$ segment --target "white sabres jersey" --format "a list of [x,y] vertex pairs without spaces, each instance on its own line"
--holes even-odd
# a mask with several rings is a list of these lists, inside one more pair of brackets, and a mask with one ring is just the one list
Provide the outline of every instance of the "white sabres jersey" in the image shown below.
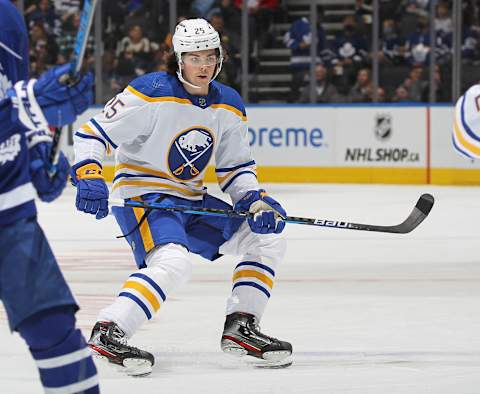
[[453,129],[453,143],[456,150],[465,156],[476,159],[480,158],[480,85],[474,85],[467,90],[464,95],[460,97],[455,106],[455,115]]
[[215,158],[216,173],[221,189],[229,193],[235,203],[248,190],[258,189],[256,174],[256,165],[251,155],[245,109],[240,97],[235,90],[217,82],[211,82],[208,96],[191,96],[176,77],[163,72],[156,72],[137,78],[121,93],[108,102],[102,112],[80,127],[74,137],[75,163],[91,158],[102,164],[107,149],[115,148],[115,175],[112,189],[113,197],[130,198],[150,193],[165,193],[192,200],[200,200],[206,192],[203,182],[205,170],[211,159]]

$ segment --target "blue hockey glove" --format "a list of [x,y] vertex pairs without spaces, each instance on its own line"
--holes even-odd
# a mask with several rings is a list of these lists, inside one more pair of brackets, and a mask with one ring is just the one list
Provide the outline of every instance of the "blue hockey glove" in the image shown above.
[[30,157],[30,174],[32,182],[40,199],[45,202],[51,202],[60,196],[66,184],[70,167],[68,161],[64,155],[60,152],[55,174],[51,177],[49,173],[50,166],[49,159],[51,148],[51,142],[39,142],[29,149]]
[[15,84],[14,88],[8,90],[7,94],[11,98],[14,110],[12,112],[13,121],[19,120],[26,127],[32,130],[41,128],[45,128],[49,125],[57,127],[73,123],[77,116],[86,110],[93,101],[93,94],[92,90],[93,78],[93,73],[88,73],[82,76],[75,84],[71,86],[60,81],[61,77],[68,74],[72,67],[71,63],[70,64],[54,67],[40,76],[39,80],[20,81]]
[[102,219],[108,215],[108,203],[109,191],[102,174],[102,168],[100,164],[93,160],[84,160],[71,167],[71,174],[72,184],[77,187],[76,204],[76,208],[81,211],[95,215],[97,219]]
[[281,233],[285,227],[285,223],[282,219],[287,216],[286,212],[278,202],[266,194],[265,190],[261,189],[257,191],[253,190],[248,192],[235,204],[234,209],[236,211],[247,211],[253,213],[255,217],[247,219],[248,224],[253,232],[262,234],[273,233]]

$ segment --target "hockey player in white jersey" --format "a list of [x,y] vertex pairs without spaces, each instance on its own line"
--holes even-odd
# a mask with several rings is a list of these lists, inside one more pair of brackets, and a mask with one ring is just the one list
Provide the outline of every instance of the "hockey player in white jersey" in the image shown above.
[[480,84],[476,84],[469,88],[458,100],[455,107],[452,139],[455,149],[462,155],[472,159],[480,159],[480,153]]
[[115,302],[101,311],[89,342],[94,352],[116,364],[123,365],[130,375],[150,374],[155,357],[146,351],[129,346],[127,342],[144,322],[152,318],[169,296],[189,278],[191,270],[189,251],[212,261],[226,253],[240,256],[233,274],[232,292],[227,301],[226,318],[221,343],[222,350],[230,354],[251,356],[268,365],[285,366],[291,364],[292,344],[262,334],[258,325],[270,297],[277,268],[285,253],[285,241],[278,235],[284,229],[286,212],[279,203],[265,193],[257,182],[255,162],[251,155],[247,134],[246,113],[240,96],[232,89],[213,80],[222,68],[223,57],[219,35],[204,19],[191,19],[178,23],[173,38],[174,53],[167,72],[151,73],[135,79],[123,91],[107,103],[103,111],[81,127],[74,136],[75,164],[72,168],[72,179],[77,188],[76,206],[79,210],[93,214],[99,219],[107,216],[109,192],[102,174],[102,162],[108,148],[116,149],[116,165],[112,192],[114,197],[161,204],[230,209],[230,205],[208,194],[203,184],[205,170],[211,158],[215,158],[217,178],[221,189],[230,195],[235,210],[255,212],[254,219],[244,220],[193,215],[159,210],[146,211],[140,208],[112,208],[113,213],[132,249],[138,268],[126,281]]

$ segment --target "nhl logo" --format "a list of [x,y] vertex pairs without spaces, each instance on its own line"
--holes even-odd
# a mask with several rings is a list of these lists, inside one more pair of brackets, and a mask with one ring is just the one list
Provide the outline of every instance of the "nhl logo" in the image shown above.
[[206,99],[202,97],[200,97],[198,101],[199,101],[199,105],[202,107],[205,107],[207,103]]
[[390,114],[377,114],[375,118],[375,128],[374,133],[377,138],[382,141],[386,140],[390,138],[392,133],[392,118]]

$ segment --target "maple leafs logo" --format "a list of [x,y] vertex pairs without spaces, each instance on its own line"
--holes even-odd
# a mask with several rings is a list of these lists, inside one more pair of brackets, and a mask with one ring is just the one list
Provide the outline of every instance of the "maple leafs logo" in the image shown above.
[[13,135],[8,139],[0,144],[0,165],[3,165],[9,161],[13,161],[19,153],[21,149],[21,145],[20,143],[21,137],[18,133]]
[[1,72],[3,71],[0,67],[0,100],[1,100],[7,97],[7,90],[10,88],[12,88],[12,84],[10,80],[8,79],[6,75]]

